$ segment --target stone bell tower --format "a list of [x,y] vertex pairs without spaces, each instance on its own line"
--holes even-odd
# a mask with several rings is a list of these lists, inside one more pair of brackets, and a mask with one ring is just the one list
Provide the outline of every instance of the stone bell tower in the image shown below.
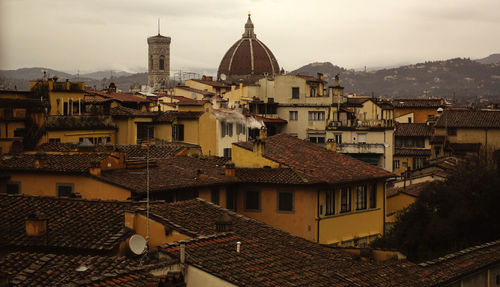
[[169,87],[170,75],[170,48],[171,38],[163,36],[160,33],[159,24],[158,26],[158,35],[147,38],[148,46],[148,86],[154,88],[152,89],[156,91],[165,88]]

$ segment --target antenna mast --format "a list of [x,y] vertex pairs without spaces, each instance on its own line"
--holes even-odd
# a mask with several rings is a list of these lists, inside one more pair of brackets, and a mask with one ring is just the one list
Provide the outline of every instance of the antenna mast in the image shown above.
[[158,35],[160,35],[160,18],[158,18]]

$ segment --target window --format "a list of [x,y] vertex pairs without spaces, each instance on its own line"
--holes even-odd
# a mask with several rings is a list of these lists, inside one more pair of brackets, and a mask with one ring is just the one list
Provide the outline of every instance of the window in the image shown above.
[[232,149],[230,148],[224,148],[223,153],[224,153],[224,157],[229,157],[229,159],[232,155]]
[[316,93],[316,91],[314,87],[311,87],[310,90],[310,97],[315,97]]
[[292,212],[294,207],[294,193],[290,191],[278,191],[278,211]]
[[292,121],[297,121],[298,119],[298,111],[289,111],[289,120]]
[[25,128],[16,128],[14,131],[14,137],[24,137],[25,133]]
[[326,211],[325,215],[331,215],[335,214],[335,191],[333,190],[329,191],[326,191]]
[[343,187],[341,190],[341,212],[347,212],[351,211],[351,192],[350,187]]
[[184,126],[181,124],[176,124],[172,126],[172,139],[176,141],[183,141],[184,139]]
[[292,87],[292,98],[295,99],[299,99],[299,87]]
[[63,102],[63,115],[69,115],[69,111],[68,102]]
[[412,123],[412,118],[410,116],[408,119],[408,123]]
[[218,205],[220,204],[219,191],[219,189],[217,188],[215,188],[211,190],[211,202]]
[[361,144],[366,144],[366,134],[364,133],[359,133],[357,134],[358,138],[358,143]]
[[50,138],[49,141],[49,143],[59,143],[60,142],[60,138]]
[[165,68],[165,60],[163,54],[161,57],[160,55],[159,64],[159,70],[164,70]]
[[424,167],[425,159],[426,158],[419,157],[415,157],[414,160],[414,169],[419,169]]
[[236,211],[236,197],[237,197],[235,189],[229,188],[226,190],[226,208],[230,210]]
[[423,138],[416,138],[416,147],[420,147],[421,148],[425,147],[425,139]]
[[246,129],[244,124],[242,124],[238,123],[236,126],[237,133],[238,135],[240,134],[244,134],[246,133],[245,130]]
[[325,120],[325,112],[323,111],[311,111],[308,113],[309,117],[309,121],[321,121]]
[[6,187],[6,193],[9,194],[19,194],[20,192],[20,182],[7,182]]
[[154,128],[151,124],[151,123],[142,122],[138,122],[137,125],[137,141],[139,142],[143,140],[149,140],[154,138]]
[[325,137],[323,136],[309,136],[309,141],[313,143],[322,144],[326,143],[325,142]]
[[373,184],[370,190],[369,199],[369,207],[372,208],[376,208],[376,204],[377,198],[376,200],[377,192],[377,185],[375,184]]
[[457,128],[447,128],[447,135],[450,136],[456,136],[457,134]]
[[400,161],[398,160],[393,160],[393,169],[399,169],[400,167]]
[[72,197],[74,196],[73,189],[73,184],[69,183],[58,183],[56,184],[57,192],[57,196],[60,197]]
[[367,196],[366,185],[358,185],[356,189],[356,210],[361,210],[366,209],[367,205]]
[[221,121],[221,137],[223,137],[227,136],[232,137],[233,135],[233,123],[228,123],[224,121]]
[[342,144],[342,134],[335,134],[335,142],[338,144]]
[[252,190],[250,190],[245,192],[245,209],[248,210],[260,210],[260,191]]

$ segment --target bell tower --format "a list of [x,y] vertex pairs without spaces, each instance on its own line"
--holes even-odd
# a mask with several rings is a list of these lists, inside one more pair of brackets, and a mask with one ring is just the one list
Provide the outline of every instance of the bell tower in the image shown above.
[[158,22],[158,35],[147,38],[148,48],[148,86],[153,88],[153,90],[157,91],[168,87],[170,80],[170,48],[171,38],[160,35],[160,30],[159,19]]

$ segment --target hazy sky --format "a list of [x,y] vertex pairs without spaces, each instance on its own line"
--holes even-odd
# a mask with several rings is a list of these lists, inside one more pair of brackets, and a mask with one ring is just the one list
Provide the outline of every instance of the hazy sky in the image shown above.
[[384,66],[460,57],[481,58],[500,51],[500,0],[323,0],[296,1],[286,0],[141,0],[0,0],[0,69],[43,66],[72,73],[93,71],[103,69],[116,69],[134,72],[147,70],[147,45],[146,38],[157,33],[157,18],[161,19],[161,33],[171,37],[171,70],[188,70],[192,68],[216,69],[226,50],[241,37],[249,10],[251,11],[257,37],[271,49],[282,67],[289,71],[311,62],[326,61],[348,68]]

